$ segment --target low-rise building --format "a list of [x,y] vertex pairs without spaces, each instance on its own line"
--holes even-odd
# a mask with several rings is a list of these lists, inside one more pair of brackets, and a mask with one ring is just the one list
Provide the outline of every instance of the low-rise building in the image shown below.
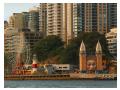
[[106,34],[107,44],[108,42],[108,47],[109,51],[114,58],[115,60],[117,57],[117,28],[113,28],[113,30],[112,28],[110,32]]
[[[43,64],[45,65],[41,64],[38,64],[37,70],[39,74],[45,74],[46,73],[50,75],[51,74],[66,74],[72,71],[74,66],[75,65],[65,64]],[[32,70],[32,65],[24,65],[25,67],[25,69],[30,70]]]
[[52,64],[52,65],[55,69],[56,70],[70,70],[70,64]]

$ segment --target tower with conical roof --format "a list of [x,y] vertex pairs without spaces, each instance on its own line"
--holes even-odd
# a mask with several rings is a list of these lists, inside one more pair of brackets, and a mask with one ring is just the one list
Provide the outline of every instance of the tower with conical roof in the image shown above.
[[103,67],[102,69],[102,48],[100,43],[98,39],[98,41],[96,47],[96,53],[97,63],[97,67],[96,68],[98,72],[102,71]]
[[83,40],[80,46],[79,59],[79,66],[80,72],[86,72],[86,50]]

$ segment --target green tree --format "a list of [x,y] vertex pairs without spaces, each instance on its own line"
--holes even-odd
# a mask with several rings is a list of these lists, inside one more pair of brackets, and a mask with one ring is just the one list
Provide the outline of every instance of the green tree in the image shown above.
[[79,62],[78,57],[79,53],[78,55],[79,52],[77,44],[73,43],[73,44],[68,45],[62,52],[60,55],[61,60],[60,58],[61,63],[68,64],[66,63],[73,64],[78,64]]
[[36,43],[33,49],[33,53],[36,53],[37,56],[39,61],[45,60],[46,59],[50,57],[52,57],[59,54],[59,53],[63,48],[63,44],[64,44],[61,39],[60,37],[53,35],[49,36],[45,37],[47,38],[42,39]]

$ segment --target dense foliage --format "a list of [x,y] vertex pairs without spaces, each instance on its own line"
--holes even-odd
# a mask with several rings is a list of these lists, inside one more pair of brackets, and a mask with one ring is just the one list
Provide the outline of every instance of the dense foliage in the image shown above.
[[51,35],[53,36],[47,36],[46,38],[42,39],[36,43],[34,49],[33,48],[33,53],[36,53],[37,56],[39,61],[41,61],[47,59],[48,57],[52,57],[58,55],[59,53],[63,48],[64,43],[62,42],[61,38],[60,38],[57,36]]
[[61,39],[57,36],[48,36],[45,38],[41,40],[37,43],[36,44],[33,50],[33,52],[37,54],[39,61],[45,60],[46,59],[50,57],[53,57],[57,55],[61,58],[58,59],[60,59],[60,63],[64,63],[75,64],[75,65],[79,64],[79,51],[80,45],[82,41],[83,40],[85,44],[87,52],[87,55],[91,55],[91,54],[95,55],[95,51],[97,42],[99,40],[101,44],[103,53],[103,56],[106,58],[110,58],[111,56],[109,52],[107,47],[107,43],[105,37],[105,35],[103,34],[101,34],[97,32],[90,32],[84,33],[86,32],[80,32],[77,38],[72,39],[66,47],[67,48],[62,47],[64,46],[64,44]]

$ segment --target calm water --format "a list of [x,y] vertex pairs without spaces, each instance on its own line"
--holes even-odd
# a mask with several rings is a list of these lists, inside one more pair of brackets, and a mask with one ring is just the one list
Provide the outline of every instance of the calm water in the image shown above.
[[33,80],[19,81],[15,81],[5,80],[4,85],[5,88],[117,88],[117,81],[115,80],[111,81],[113,80],[108,80],[104,81],[98,80],[94,81],[96,80]]

